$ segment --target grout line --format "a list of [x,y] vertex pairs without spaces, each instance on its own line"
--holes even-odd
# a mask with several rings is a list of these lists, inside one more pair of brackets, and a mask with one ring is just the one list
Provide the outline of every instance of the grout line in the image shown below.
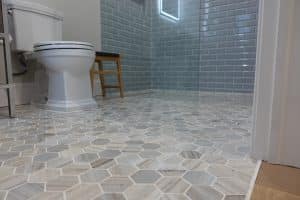
[[252,178],[250,185],[250,187],[246,196],[246,199],[244,200],[250,200],[251,198],[251,196],[253,192],[255,185],[258,174],[261,166],[262,162],[263,161],[259,160],[256,166],[255,172]]

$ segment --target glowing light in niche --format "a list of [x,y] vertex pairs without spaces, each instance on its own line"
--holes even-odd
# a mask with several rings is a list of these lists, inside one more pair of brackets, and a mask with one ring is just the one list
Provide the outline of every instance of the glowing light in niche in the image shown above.
[[[178,6],[177,13],[178,11],[177,16],[172,15],[172,14],[165,11],[163,7],[163,1],[165,0],[158,0],[159,2],[159,9],[160,15],[161,15],[173,20],[178,21],[180,20],[180,0],[177,0],[177,4]],[[173,0],[175,1],[176,1],[176,0]]]

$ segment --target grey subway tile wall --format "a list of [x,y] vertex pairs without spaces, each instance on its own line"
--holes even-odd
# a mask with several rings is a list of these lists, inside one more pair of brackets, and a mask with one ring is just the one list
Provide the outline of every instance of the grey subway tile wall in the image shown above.
[[[159,9],[159,1],[152,1],[152,53],[151,78],[152,88],[157,89],[193,90],[197,92],[199,83],[200,35],[200,0],[181,0],[179,21],[172,20],[160,15]],[[176,0],[170,1],[168,2],[173,2],[175,7],[177,7]]]
[[200,11],[200,55],[199,78],[199,89],[209,91],[242,92],[253,92],[254,88],[256,52],[257,26],[258,0],[201,0]]
[[[123,77],[125,85],[125,90],[142,90],[150,88],[151,80],[150,68],[151,62],[151,18],[150,1],[132,0],[101,0],[102,39],[102,47],[103,51],[118,53],[122,54]],[[104,67],[108,68],[113,67],[108,63],[104,63]],[[117,81],[113,77],[109,77],[108,81],[113,82]]]
[[[101,0],[102,36],[103,50],[122,53],[123,57],[125,90],[152,89],[163,89],[224,92],[253,92],[255,75],[256,37],[258,5],[258,0],[181,0],[180,9],[180,18],[177,22],[160,15],[159,8],[159,0]],[[167,2],[177,2],[173,0]],[[174,7],[178,4],[174,3]]]

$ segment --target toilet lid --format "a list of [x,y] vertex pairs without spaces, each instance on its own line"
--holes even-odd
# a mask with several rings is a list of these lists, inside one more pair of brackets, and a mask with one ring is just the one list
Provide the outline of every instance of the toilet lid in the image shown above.
[[55,50],[53,49],[74,49],[89,50],[94,51],[94,47],[92,44],[84,42],[68,41],[48,41],[46,42],[41,42],[34,45],[34,51]]

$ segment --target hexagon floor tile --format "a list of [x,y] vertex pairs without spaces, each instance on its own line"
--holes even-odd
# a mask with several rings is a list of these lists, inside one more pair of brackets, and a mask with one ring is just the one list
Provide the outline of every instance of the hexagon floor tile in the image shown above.
[[99,108],[70,113],[54,112],[39,109],[32,106],[17,106],[17,118],[13,119],[0,118],[0,191],[0,199],[13,200],[25,199],[36,200],[74,200],[78,199],[97,200],[197,200],[201,199],[210,200],[223,200],[243,199],[248,191],[250,182],[255,170],[256,162],[250,159],[248,154],[251,140],[251,104],[252,96],[247,94],[203,93],[155,91],[151,93],[129,95],[123,99],[115,98],[99,99]]
[[112,177],[103,181],[101,185],[104,192],[110,193],[114,193],[123,192],[129,187],[133,184],[132,182],[129,178],[125,177]]
[[86,183],[99,183],[101,182],[108,177],[110,177],[110,175],[107,170],[91,169],[91,170],[86,172],[86,173],[80,175],[81,182]]
[[148,200],[152,200],[159,199],[159,198],[161,194],[159,190],[153,185],[135,185],[131,187],[125,192],[126,198],[132,200],[141,200],[139,199]]
[[106,193],[100,196],[93,200],[126,200],[123,194],[119,193]]
[[137,172],[130,177],[136,182],[134,183],[140,184],[138,183],[150,184],[155,182],[162,176],[154,170],[141,170]]
[[176,194],[184,193],[186,190],[190,185],[181,178],[177,177],[166,177],[162,179],[156,184],[159,189],[163,192],[166,193],[178,193]]
[[209,186],[199,186],[195,185],[197,186],[193,186],[187,191],[187,195],[193,200],[198,200],[202,199],[209,200],[222,200],[223,198],[223,194],[221,193]]
[[109,169],[110,173],[114,176],[118,176],[116,177],[121,176],[119,177],[129,176],[135,172],[136,170],[137,172],[137,168],[131,165],[117,165]]
[[207,186],[212,184],[215,179],[215,177],[211,175],[206,172],[200,171],[190,171],[186,173],[183,178],[191,184],[196,185],[207,185]]
[[46,191],[63,191],[68,189],[75,185],[79,182],[77,177],[75,176],[58,176],[60,177],[51,180],[46,183]]

